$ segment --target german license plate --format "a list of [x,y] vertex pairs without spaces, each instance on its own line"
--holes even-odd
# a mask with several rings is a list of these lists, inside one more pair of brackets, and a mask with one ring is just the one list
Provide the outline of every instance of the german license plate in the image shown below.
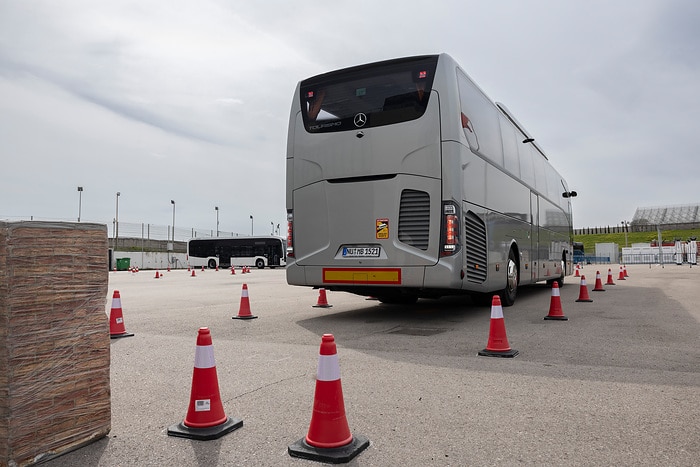
[[377,247],[343,247],[342,254],[343,257],[379,257],[380,253],[380,247],[376,246]]

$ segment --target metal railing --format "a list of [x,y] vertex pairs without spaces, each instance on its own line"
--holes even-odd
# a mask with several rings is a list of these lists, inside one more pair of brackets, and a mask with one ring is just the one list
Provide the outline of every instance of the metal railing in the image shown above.
[[[171,225],[158,225],[152,224],[119,222],[117,231],[119,238],[142,238],[148,240],[162,240],[169,241],[171,240],[185,242],[192,238],[216,237],[217,233],[214,229],[207,230],[192,228],[185,228],[175,227],[174,232]],[[224,231],[218,231],[218,237],[229,237],[246,235],[234,232]],[[115,223],[112,221],[112,225],[108,225],[108,238],[114,239]]]
[[612,259],[608,256],[602,256],[580,255],[573,255],[573,263],[590,264],[610,264]]

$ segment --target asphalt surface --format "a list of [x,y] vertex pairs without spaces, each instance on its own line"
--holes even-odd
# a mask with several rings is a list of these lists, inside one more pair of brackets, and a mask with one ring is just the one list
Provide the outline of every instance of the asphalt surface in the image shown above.
[[[113,290],[120,291],[125,328],[135,336],[111,340],[112,430],[106,438],[46,462],[50,466],[299,466],[319,463],[290,457],[286,447],[306,435],[311,417],[319,349],[323,333],[332,333],[336,339],[347,418],[351,431],[369,437],[371,445],[348,464],[357,466],[492,465],[700,465],[700,267],[628,265],[629,278],[618,281],[618,265],[589,265],[584,268],[592,303],[576,303],[580,290],[579,278],[567,277],[560,299],[568,321],[547,321],[552,290],[544,285],[521,288],[515,306],[504,309],[508,341],[521,354],[512,359],[477,357],[488,341],[491,307],[473,305],[467,297],[420,301],[414,306],[385,305],[346,293],[326,293],[332,308],[315,308],[319,291],[286,285],[284,270],[254,270],[248,275],[226,271],[172,271],[155,280],[153,271],[111,273],[105,308],[109,314]],[[243,419],[243,427],[217,440],[197,441],[167,436],[167,428],[184,420],[190,396],[197,332],[204,325],[211,330],[221,397],[227,416]],[[253,320],[232,320],[240,311],[242,284],[247,283]],[[606,282],[607,268],[612,268],[616,285],[592,293],[597,269]]]

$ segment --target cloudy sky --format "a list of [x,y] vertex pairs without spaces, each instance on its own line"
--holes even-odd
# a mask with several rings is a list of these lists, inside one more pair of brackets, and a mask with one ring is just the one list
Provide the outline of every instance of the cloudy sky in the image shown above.
[[[249,233],[253,215],[256,234],[269,234],[271,222],[285,225],[284,169],[289,112],[296,83],[309,76],[347,66],[408,55],[449,52],[493,100],[505,103],[536,139],[579,196],[574,201],[574,227],[613,225],[632,218],[637,207],[700,203],[700,162],[696,140],[700,116],[700,3],[695,0],[576,1],[530,0],[413,2],[388,0],[318,1],[169,0],[96,2],[92,0],[0,0],[0,220],[43,219],[76,220],[81,207],[82,220],[112,224],[119,191],[119,221],[168,225],[172,224],[172,199],[176,201],[176,226],[215,230],[218,205],[221,231]],[[77,186],[84,187],[80,204]]]

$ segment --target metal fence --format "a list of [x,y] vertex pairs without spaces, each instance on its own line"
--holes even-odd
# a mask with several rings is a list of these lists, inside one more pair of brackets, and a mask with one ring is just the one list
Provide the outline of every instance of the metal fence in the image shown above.
[[[115,231],[118,235],[118,238],[136,238],[150,240],[161,240],[168,241],[173,240],[177,242],[185,242],[192,238],[217,237],[217,231],[213,229],[209,230],[190,228],[185,228],[175,227],[174,232],[171,225],[160,225],[140,223],[142,224],[133,223],[119,222],[118,229],[113,221],[112,225],[108,225],[108,234],[109,238],[115,238]],[[234,232],[224,231],[218,231],[218,236],[223,237],[241,236],[246,235]]]
[[611,258],[608,256],[602,256],[580,255],[574,255],[573,258],[574,263],[587,264],[607,264],[611,263]]
[[637,232],[657,232],[660,226],[662,231],[669,230],[687,230],[700,228],[700,223],[678,223],[676,224],[663,224],[659,226],[655,224],[628,224],[626,227],[622,225],[595,227],[590,227],[574,229],[574,235],[608,234],[614,233]]

